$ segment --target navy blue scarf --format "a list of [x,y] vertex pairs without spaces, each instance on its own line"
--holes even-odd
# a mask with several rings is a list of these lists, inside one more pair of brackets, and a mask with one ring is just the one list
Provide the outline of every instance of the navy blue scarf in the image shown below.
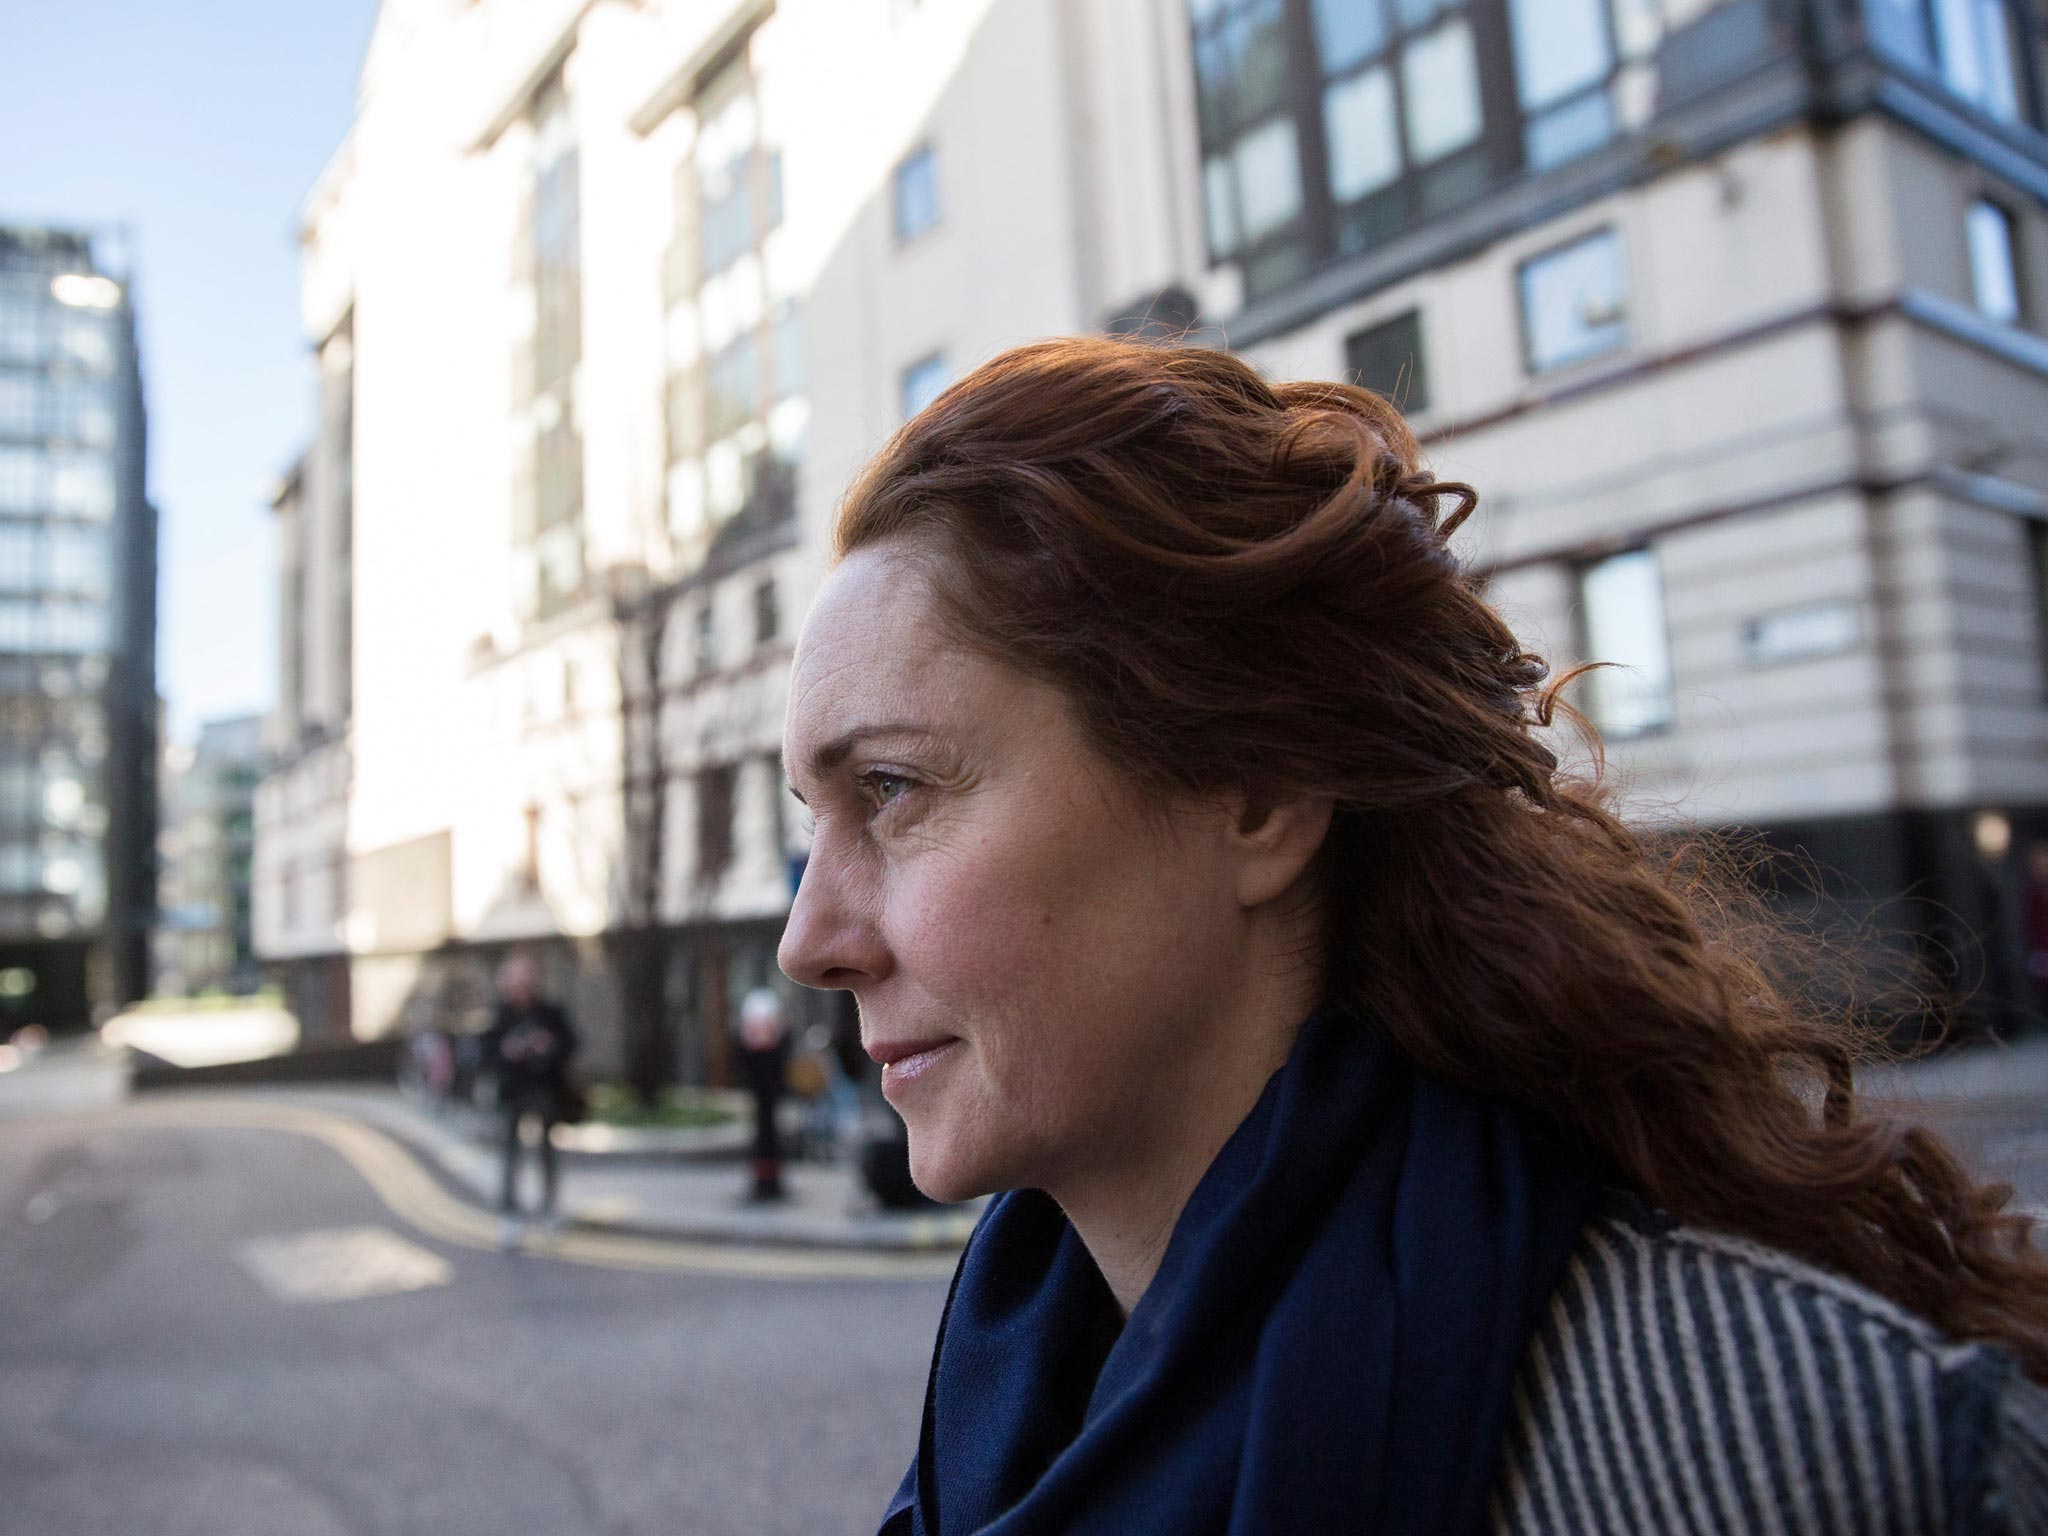
[[1285,1532],[1464,1533],[1483,1529],[1514,1374],[1592,1206],[1591,1168],[1507,1106],[1455,1091],[1421,1073],[1370,1024],[1326,1010],[1307,1020],[1288,1060],[1203,1177],[1178,1222],[1155,1279],[1125,1325],[1100,1273],[1056,1203],[1039,1191],[1012,1191],[993,1202],[962,1257],[935,1346],[918,1453],[883,1523],[884,1536]]

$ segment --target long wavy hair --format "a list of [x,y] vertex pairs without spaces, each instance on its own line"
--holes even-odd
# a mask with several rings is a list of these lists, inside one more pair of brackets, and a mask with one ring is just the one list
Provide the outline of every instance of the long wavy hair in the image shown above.
[[960,640],[1061,689],[1103,757],[1158,793],[1328,796],[1336,810],[1319,862],[1327,996],[1377,1019],[1422,1067],[1471,1090],[1516,1100],[1601,1154],[1647,1198],[1675,1215],[1787,1250],[1872,1287],[1955,1337],[2004,1344],[2034,1379],[2048,1381],[2048,1273],[2004,1187],[1979,1185],[1932,1131],[1860,1108],[1851,1075],[1867,1033],[1854,1009],[1825,1003],[1798,979],[1810,975],[1810,935],[1781,925],[1706,835],[1674,847],[1624,824],[1597,769],[1564,769],[1546,742],[1564,683],[1515,639],[1448,542],[1478,497],[1421,469],[1416,441],[1395,409],[1370,391],[1331,382],[1268,382],[1237,356],[1204,348],[1072,337],[1015,348],[961,379],[897,433],[851,486],[836,526],[836,554],[901,537],[930,552],[942,610]]

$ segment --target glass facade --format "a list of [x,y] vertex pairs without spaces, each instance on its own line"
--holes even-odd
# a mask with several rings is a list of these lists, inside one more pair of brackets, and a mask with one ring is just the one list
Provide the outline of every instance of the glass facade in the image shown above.
[[118,490],[130,457],[121,424],[133,367],[125,289],[99,271],[89,239],[50,231],[0,230],[0,944],[89,938],[109,917],[110,750],[113,725],[105,686],[118,663],[123,632]]

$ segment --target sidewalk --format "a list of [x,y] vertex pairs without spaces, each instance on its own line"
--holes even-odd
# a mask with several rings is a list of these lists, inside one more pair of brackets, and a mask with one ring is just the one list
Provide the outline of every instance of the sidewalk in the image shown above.
[[[654,1133],[665,1142],[621,1132],[612,1137],[580,1135],[559,1156],[559,1211],[573,1229],[699,1241],[903,1252],[957,1251],[979,1217],[980,1203],[905,1213],[879,1209],[846,1165],[785,1163],[784,1182],[791,1198],[779,1205],[750,1205],[743,1200],[748,1181],[744,1129],[720,1128],[710,1133]],[[461,1198],[495,1211],[500,1177],[495,1122],[471,1113],[441,1118],[425,1114],[394,1089],[338,1086],[327,1089],[257,1089],[248,1095],[341,1114],[365,1123],[402,1143]],[[530,1154],[522,1163],[522,1195],[529,1206],[536,1197],[537,1162]]]

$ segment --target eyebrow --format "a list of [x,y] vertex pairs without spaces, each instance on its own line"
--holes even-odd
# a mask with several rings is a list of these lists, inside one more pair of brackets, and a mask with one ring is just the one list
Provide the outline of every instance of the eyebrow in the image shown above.
[[[887,722],[859,725],[812,750],[807,759],[808,774],[813,778],[822,777],[845,761],[859,743],[872,738],[894,736],[910,736],[932,739],[934,733],[928,727],[912,722]],[[794,784],[789,784],[790,791],[801,803],[805,800]]]

